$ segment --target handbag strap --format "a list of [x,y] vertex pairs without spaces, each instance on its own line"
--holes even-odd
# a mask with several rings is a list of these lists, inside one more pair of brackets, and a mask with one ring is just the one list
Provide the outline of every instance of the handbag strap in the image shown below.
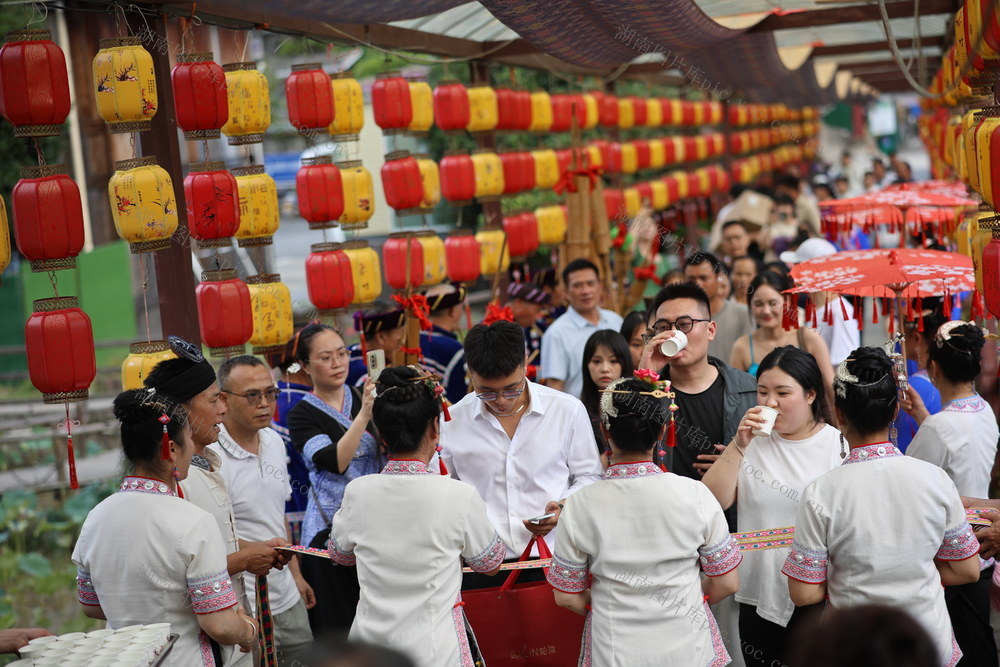
[[[540,558],[551,558],[551,554],[543,536],[533,535],[524,551],[518,559],[519,562],[529,560],[532,548],[537,545]],[[520,574],[521,570],[512,570],[500,588],[501,592],[510,590],[516,582]],[[547,574],[548,568],[543,568],[543,572]]]

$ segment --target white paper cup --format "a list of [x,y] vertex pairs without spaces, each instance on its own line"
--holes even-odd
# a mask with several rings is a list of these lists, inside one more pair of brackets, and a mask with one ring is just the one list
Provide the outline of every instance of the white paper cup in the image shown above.
[[155,630],[159,632],[161,643],[166,643],[169,637],[171,624],[163,622],[165,623],[159,623],[144,625],[144,631]]
[[660,348],[661,352],[667,357],[671,357],[675,356],[686,347],[688,340],[686,334],[674,329],[672,337],[661,343]]
[[44,644],[58,640],[58,637],[54,635],[48,635],[40,637],[29,640],[29,645],[37,645]]
[[106,628],[86,633],[86,638],[89,639],[94,638],[98,638],[105,639],[115,634],[114,630]]
[[81,632],[76,632],[72,633],[69,633],[57,636],[59,641],[77,641],[85,638],[85,633]]
[[143,630],[143,626],[137,624],[123,627],[115,630],[115,634],[122,636],[128,635],[139,632]]
[[29,644],[19,649],[18,652],[22,658],[28,658],[35,659],[41,657],[43,653],[47,652],[52,644],[50,643],[36,644],[31,644],[29,641]]
[[7,663],[7,667],[31,667],[35,664],[33,660],[27,659],[22,659],[20,660],[16,660],[13,662]]
[[754,436],[761,436],[765,437],[770,436],[775,423],[775,421],[779,413],[773,408],[766,406],[758,406],[760,407],[758,415],[764,422],[762,426],[752,431]]

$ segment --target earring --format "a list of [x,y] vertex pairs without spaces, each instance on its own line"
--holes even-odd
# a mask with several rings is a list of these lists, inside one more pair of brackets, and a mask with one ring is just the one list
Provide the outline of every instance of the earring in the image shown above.
[[890,428],[889,433],[889,437],[891,442],[894,446],[898,446],[898,434],[894,421]]
[[179,482],[179,474],[178,470],[176,466],[174,466],[173,471],[173,478],[176,484],[180,483]]
[[840,456],[842,460],[846,458],[847,454],[847,448],[845,439],[842,431],[839,435],[841,447],[841,452]]

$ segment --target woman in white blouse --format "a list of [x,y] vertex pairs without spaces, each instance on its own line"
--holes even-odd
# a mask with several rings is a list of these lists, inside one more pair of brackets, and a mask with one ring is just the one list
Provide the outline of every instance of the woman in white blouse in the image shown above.
[[647,379],[620,379],[608,387],[602,397],[602,419],[613,457],[601,480],[567,497],[547,577],[559,605],[588,617],[579,665],[725,665],[731,662],[709,605],[733,594],[740,584],[736,568],[742,558],[738,546],[730,534],[720,505],[702,483],[662,471],[652,462],[652,450],[666,425],[666,409],[654,392],[662,387],[655,373],[637,371]]
[[942,587],[973,582],[979,578],[978,541],[968,522],[956,487],[941,468],[901,454],[888,439],[889,426],[897,411],[897,388],[893,363],[882,349],[860,347],[838,366],[834,383],[836,416],[851,450],[844,464],[815,480],[806,488],[797,513],[794,543],[781,571],[788,576],[791,599],[799,606],[822,602],[827,596],[835,609],[874,603],[905,609],[921,623],[935,641],[941,665],[953,667],[963,655],[954,638]]
[[111,629],[137,624],[170,622],[171,632],[180,635],[163,664],[177,667],[220,666],[218,645],[238,644],[247,653],[258,635],[255,624],[239,607],[227,569],[225,547],[212,515],[178,496],[178,481],[186,478],[194,448],[184,408],[166,402],[151,390],[134,390],[121,393],[114,402],[114,414],[121,423],[123,453],[135,468],[123,481],[119,491],[97,505],[87,516],[71,557],[78,568],[78,596],[87,617],[107,620]]
[[[927,373],[941,395],[941,412],[929,414],[916,390],[910,388],[902,405],[913,418],[919,427],[907,450],[908,455],[938,466],[945,471],[955,484],[960,495],[983,499],[989,495],[990,477],[997,451],[998,429],[993,408],[976,393],[974,383],[981,369],[980,358],[985,339],[983,331],[976,325],[960,321],[949,321],[940,326],[927,351]],[[998,663],[996,644],[990,622],[990,587],[993,571],[992,562],[984,562],[979,581],[962,586],[949,586],[944,593],[959,646],[971,664],[995,667]]]
[[[711,467],[702,480],[726,510],[736,502],[739,533],[773,530],[792,526],[806,485],[840,464],[846,455],[846,446],[839,431],[830,425],[823,376],[814,356],[791,346],[775,348],[761,362],[757,371],[757,406],[748,410],[733,439],[720,459]],[[735,597],[740,604],[740,639],[758,651],[766,663],[785,664],[789,638],[796,627],[821,610],[823,606],[796,609],[788,593],[787,580],[781,573],[781,567],[788,553],[788,547],[758,549],[747,554],[741,566],[741,586]],[[763,425],[762,406],[774,409],[779,413],[770,434],[755,436],[753,432]]]
[[395,648],[409,655],[419,667],[466,667],[479,658],[474,636],[465,619],[461,595],[462,559],[476,572],[494,574],[502,563],[506,548],[487,518],[485,505],[474,487],[445,475],[434,474],[427,468],[438,443],[441,388],[436,379],[415,366],[383,369],[376,382],[373,421],[391,457],[380,474],[359,477],[347,484],[340,508],[333,518],[329,550],[332,559],[341,566],[357,565],[361,596],[349,638]]

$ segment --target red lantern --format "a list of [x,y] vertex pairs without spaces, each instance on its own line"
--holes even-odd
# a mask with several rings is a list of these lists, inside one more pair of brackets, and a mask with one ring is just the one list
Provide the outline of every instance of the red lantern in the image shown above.
[[207,271],[202,274],[201,281],[196,288],[196,300],[199,316],[199,325],[202,342],[209,347],[211,356],[216,357],[244,354],[246,344],[253,334],[253,320],[250,293],[245,283],[237,278],[235,270],[227,269],[215,271]]
[[496,89],[498,116],[497,130],[514,131],[526,131],[530,128],[532,111],[531,106],[531,94],[527,91],[517,91],[507,88]]
[[43,395],[44,403],[65,403],[86,400],[88,396],[88,389],[97,374],[91,320],[80,308],[76,297],[57,297],[33,301],[33,313],[25,324],[25,341],[29,375],[32,383]]
[[388,204],[399,212],[403,212],[418,208],[423,200],[423,185],[418,163],[407,151],[396,151],[385,156],[385,162],[381,169],[381,176],[385,197]]
[[18,137],[59,135],[70,109],[70,96],[67,69],[63,51],[50,39],[51,33],[47,30],[19,30],[8,34],[6,43],[0,50],[0,114],[14,125],[14,135]]
[[665,176],[662,180],[666,186],[668,195],[667,199],[670,205],[680,200],[680,186],[676,176]]
[[21,178],[14,187],[12,201],[17,248],[29,260],[32,271],[37,272],[76,268],[76,255],[81,252],[84,242],[84,228],[81,198],[79,188],[66,173],[66,166],[60,164],[34,167],[22,167]]
[[677,146],[676,137],[665,137],[660,139],[664,150],[664,165],[672,165],[678,163]]
[[627,214],[625,204],[623,191],[619,189],[605,188],[603,194],[607,217],[611,220],[623,220],[627,218]]
[[504,194],[514,194],[533,189],[535,185],[535,177],[534,162],[530,153],[525,151],[514,151],[500,155],[504,176]]
[[307,288],[310,302],[324,314],[345,312],[354,297],[353,275],[349,258],[337,243],[321,243],[312,245],[305,263]]
[[176,64],[170,73],[173,89],[177,124],[184,132],[185,139],[198,140],[219,138],[221,129],[228,119],[228,98],[226,76],[221,66],[214,62],[211,53],[178,54]]
[[[390,234],[382,248],[382,264],[384,268],[386,282],[395,289],[400,290],[412,287],[420,287],[423,283],[425,273],[423,247],[413,232],[398,232]],[[407,267],[409,267],[409,281],[407,275]]]
[[983,284],[985,303],[987,309],[996,317],[1000,311],[1000,238],[994,236],[983,250],[982,260]]
[[556,151],[555,150],[559,172],[560,174],[564,174],[570,167],[572,159],[572,153],[571,149],[561,149]]
[[537,218],[533,212],[527,212],[503,218],[503,227],[507,237],[507,247],[511,257],[525,257],[535,252],[539,246]]
[[378,76],[372,87],[371,94],[375,121],[383,130],[387,134],[405,132],[412,120],[412,110],[409,83],[397,72],[391,72]]
[[702,192],[701,183],[696,171],[691,171],[684,174],[684,178],[686,178],[687,184],[687,196],[690,198],[703,196],[708,193]]
[[434,112],[435,122],[441,131],[450,132],[464,131],[470,120],[470,109],[468,95],[465,86],[456,81],[447,81],[436,87],[433,94]]
[[324,71],[319,63],[293,65],[285,86],[290,124],[299,132],[310,129],[326,129],[333,121],[335,115],[332,88],[329,75]]
[[308,222],[311,229],[320,229],[338,227],[337,219],[344,213],[344,198],[342,178],[339,168],[333,164],[330,155],[302,159],[303,165],[296,174],[296,189],[300,215]]
[[610,173],[620,173],[622,168],[622,159],[621,144],[617,142],[611,142],[601,141],[599,144],[602,154],[602,158],[604,166],[605,172]]
[[619,119],[619,106],[617,96],[605,94],[599,100],[599,123],[602,127],[613,128],[617,128]]
[[452,282],[471,282],[477,280],[481,273],[480,254],[480,244],[471,232],[454,231],[444,242],[447,273],[448,280]]
[[647,182],[641,182],[634,186],[639,194],[640,202],[643,206],[651,206],[653,198],[652,186]]
[[659,98],[658,102],[659,102],[661,108],[662,124],[665,126],[675,126],[680,124],[680,119],[677,113],[678,108],[673,99],[669,98]]
[[475,175],[474,164],[470,155],[462,153],[446,154],[439,164],[442,196],[452,204],[463,204],[471,201],[475,195]]
[[582,129],[586,119],[586,108],[582,96],[566,94],[556,94],[551,97],[553,112],[553,120],[550,130],[554,132],[563,132],[571,130],[575,116],[577,127]]
[[650,167],[650,161],[651,157],[650,152],[650,145],[648,140],[636,140],[632,142],[636,150],[638,170],[646,169]]
[[198,241],[200,246],[215,247],[231,245],[231,238],[239,228],[240,216],[238,186],[234,176],[226,170],[223,162],[192,163],[191,170],[184,180],[184,191],[186,203],[188,229],[192,237]]
[[630,100],[633,108],[634,122],[636,127],[646,126],[648,117],[648,111],[645,99],[638,97],[631,97]]
[[696,118],[695,103],[687,100],[681,100],[681,116],[680,121],[683,126],[691,126],[695,125]]

